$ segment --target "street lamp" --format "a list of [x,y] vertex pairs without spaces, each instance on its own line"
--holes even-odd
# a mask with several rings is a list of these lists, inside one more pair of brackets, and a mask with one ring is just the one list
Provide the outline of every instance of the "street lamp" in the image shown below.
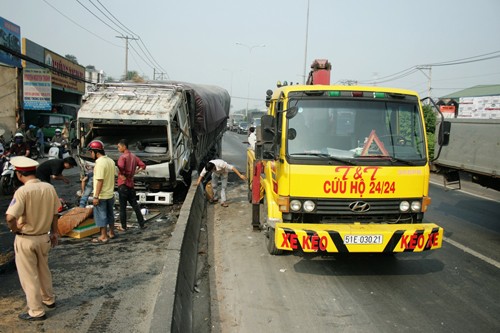
[[307,59],[308,44],[308,40],[309,20],[309,14],[310,0],[308,0],[307,5],[306,27],[305,36],[305,42],[304,67],[303,84],[306,84],[306,80],[307,76],[306,72],[307,64],[306,65]]
[[251,73],[250,69],[250,65],[251,53],[254,48],[262,47],[263,48],[267,46],[264,44],[252,45],[252,46],[242,43],[238,42],[234,43],[239,46],[241,46],[247,48],[249,52],[248,67],[249,74],[247,90],[247,99],[245,115],[247,121],[248,119],[248,111],[249,99],[250,81]]

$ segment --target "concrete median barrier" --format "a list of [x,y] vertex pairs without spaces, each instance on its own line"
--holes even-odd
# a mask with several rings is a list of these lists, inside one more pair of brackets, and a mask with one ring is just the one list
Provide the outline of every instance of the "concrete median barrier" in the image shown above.
[[162,283],[159,290],[150,326],[150,332],[191,332],[193,325],[193,302],[194,288],[196,281],[196,275],[198,251],[198,240],[203,216],[206,210],[206,201],[201,186],[195,187],[191,186],[186,197],[181,209],[176,226],[168,246],[168,252],[162,272]]

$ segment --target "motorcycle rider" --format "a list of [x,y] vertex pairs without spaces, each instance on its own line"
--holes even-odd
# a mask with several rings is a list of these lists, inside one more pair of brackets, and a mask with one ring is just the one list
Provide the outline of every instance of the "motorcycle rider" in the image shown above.
[[36,133],[37,142],[38,141],[40,145],[40,156],[41,158],[45,158],[45,138],[43,130],[43,127],[46,127],[46,125],[40,125]]
[[29,146],[32,153],[34,153],[34,150],[36,150],[37,137],[36,136],[36,126],[32,125],[30,125],[29,124],[28,129],[26,132],[26,142]]
[[5,152],[5,151],[7,148],[6,143],[4,139],[3,135],[5,132],[5,130],[1,128],[0,129],[0,157],[2,157]]
[[28,144],[24,141],[24,135],[19,132],[14,135],[14,141],[8,152],[4,155],[8,156],[12,155],[17,156],[24,156],[28,157],[30,153],[30,149]]
[[67,140],[62,136],[62,132],[59,128],[55,130],[55,134],[51,141],[52,143],[56,143],[60,145],[59,148],[59,153],[58,155],[59,159],[62,159],[63,155],[64,154],[66,150],[65,150],[67,142]]
[[5,142],[3,136],[3,135],[5,132],[5,130],[1,128],[0,129],[0,173],[3,169],[4,161],[4,156],[6,148]]

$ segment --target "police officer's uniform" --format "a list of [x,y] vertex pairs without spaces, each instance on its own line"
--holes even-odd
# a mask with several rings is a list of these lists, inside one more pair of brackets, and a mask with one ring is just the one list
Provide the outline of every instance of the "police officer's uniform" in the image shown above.
[[[16,218],[19,231],[16,234],[14,245],[16,260],[16,265],[21,285],[26,295],[29,317],[24,319],[45,318],[44,304],[49,307],[55,307],[55,298],[53,290],[51,273],[48,264],[48,259],[51,242],[49,235],[54,217],[58,212],[60,201],[54,187],[37,179],[30,179],[16,191],[6,213]],[[39,163],[26,157],[15,157],[10,160],[16,171],[34,171]]]

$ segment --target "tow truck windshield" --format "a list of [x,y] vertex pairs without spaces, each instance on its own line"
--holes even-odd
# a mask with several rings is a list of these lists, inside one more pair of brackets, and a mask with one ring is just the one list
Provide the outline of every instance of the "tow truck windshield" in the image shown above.
[[385,100],[359,100],[319,98],[317,99],[299,99],[289,103],[298,107],[297,115],[287,121],[288,133],[294,133],[287,136],[287,155],[292,163],[300,163],[304,158],[317,159],[321,156],[329,156],[340,163],[351,163],[359,165],[373,163],[374,160],[391,165],[426,165],[426,150],[422,120],[419,114],[416,102]]

